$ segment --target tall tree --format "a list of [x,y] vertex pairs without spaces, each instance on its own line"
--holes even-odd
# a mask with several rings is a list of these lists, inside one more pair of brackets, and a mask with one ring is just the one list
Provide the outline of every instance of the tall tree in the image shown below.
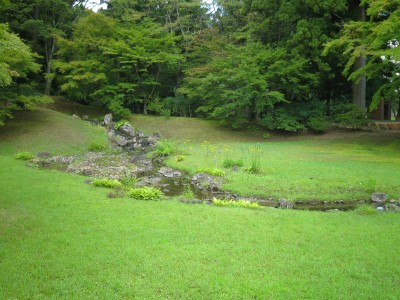
[[1,13],[3,22],[9,22],[12,29],[26,38],[31,38],[33,49],[44,57],[43,65],[44,83],[44,90],[45,94],[49,95],[51,91],[51,87],[54,76],[53,67],[52,66],[56,49],[57,36],[66,36],[71,27],[73,21],[76,16],[74,13],[74,6],[83,1],[65,0],[14,0]]
[[[399,75],[400,67],[400,52],[399,43],[400,21],[400,3],[394,0],[382,1],[364,0],[361,4],[367,7],[366,13],[369,18],[369,22],[359,21],[354,21],[349,23],[344,26],[341,32],[341,36],[327,44],[325,51],[334,51],[339,48],[347,58],[347,63],[344,68],[344,72],[350,80],[358,81],[364,76],[369,80],[374,80],[379,83],[378,87],[374,94],[372,101],[370,105],[370,110],[375,109],[382,98],[392,97],[398,93],[400,85],[400,79]],[[357,63],[359,57],[363,57],[367,58],[366,64],[358,68],[353,68]]]
[[34,104],[46,102],[50,100],[32,91],[32,85],[26,82],[26,78],[30,72],[37,72],[40,67],[35,61],[35,56],[27,45],[16,35],[10,32],[5,24],[0,24],[0,126],[4,124],[5,119],[13,117],[13,111],[28,108],[32,108]]

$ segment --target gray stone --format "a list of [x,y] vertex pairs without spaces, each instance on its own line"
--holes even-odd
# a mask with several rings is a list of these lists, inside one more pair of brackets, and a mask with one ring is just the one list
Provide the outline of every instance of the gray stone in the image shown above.
[[86,115],[82,115],[81,119],[83,120],[87,120],[90,118]]
[[106,126],[110,126],[112,122],[112,114],[106,114],[104,117],[104,123]]
[[134,128],[129,124],[125,124],[121,126],[118,128],[118,132],[119,131],[131,137],[134,137],[135,135]]
[[180,177],[182,176],[181,172],[174,170],[170,168],[163,167],[157,172],[167,178],[173,178]]
[[49,158],[51,156],[50,152],[46,151],[41,152],[37,153],[36,157],[39,158]]
[[387,194],[383,193],[372,193],[371,198],[372,202],[378,203],[382,203],[387,201]]
[[278,200],[279,204],[279,207],[282,208],[290,209],[293,208],[293,202],[292,202],[285,198],[282,198]]
[[117,135],[114,138],[116,143],[120,146],[123,147],[127,145],[128,144],[128,140],[124,137]]

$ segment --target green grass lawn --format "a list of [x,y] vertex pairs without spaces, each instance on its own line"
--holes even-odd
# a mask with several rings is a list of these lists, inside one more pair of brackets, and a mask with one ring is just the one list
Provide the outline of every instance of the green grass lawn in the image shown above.
[[107,190],[84,184],[85,177],[55,171],[27,168],[24,162],[15,159],[14,154],[19,151],[49,151],[53,153],[69,153],[85,151],[92,140],[102,139],[103,132],[71,117],[46,110],[39,111],[20,114],[16,120],[0,129],[0,299],[168,299],[396,299],[400,297],[400,259],[398,252],[400,245],[400,214],[382,212],[364,216],[354,212],[327,213],[264,208],[259,210],[201,205],[186,205],[173,200],[157,201],[141,201],[127,198],[110,199],[105,196]]
[[[170,166],[194,173],[205,167],[223,169],[223,163],[225,159],[241,160],[245,165],[236,171],[225,169],[225,189],[242,195],[279,198],[284,197],[290,200],[369,200],[372,192],[384,192],[394,199],[400,199],[400,133],[378,133],[336,131],[323,135],[314,135],[284,136],[272,135],[270,140],[262,140],[263,132],[234,132],[206,120],[192,119],[133,116],[131,122],[149,133],[161,127],[161,133],[167,138],[174,140],[183,139],[176,144],[180,152],[187,155],[184,160],[178,162],[173,156],[168,162]],[[259,159],[260,172],[256,175],[246,171],[255,159]]]

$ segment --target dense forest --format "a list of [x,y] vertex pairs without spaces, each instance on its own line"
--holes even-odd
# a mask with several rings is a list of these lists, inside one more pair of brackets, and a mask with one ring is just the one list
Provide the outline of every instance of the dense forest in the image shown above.
[[106,107],[121,118],[132,113],[155,114],[170,116],[204,117],[217,119],[237,129],[252,125],[287,131],[311,130],[324,131],[332,122],[339,123],[362,124],[369,112],[376,108],[381,100],[391,101],[394,115],[399,119],[400,59],[400,2],[396,0],[212,0],[109,0],[106,7],[96,12],[86,8],[88,0],[0,0],[0,126],[13,115],[14,110],[31,108],[37,104],[51,101],[51,95],[62,95],[76,102]]

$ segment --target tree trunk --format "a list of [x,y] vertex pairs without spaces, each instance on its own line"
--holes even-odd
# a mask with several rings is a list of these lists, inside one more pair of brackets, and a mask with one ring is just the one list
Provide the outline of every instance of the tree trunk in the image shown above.
[[[353,103],[363,109],[367,108],[366,107],[366,77],[362,76],[359,80],[353,83],[353,87],[352,94]],[[357,70],[365,66],[366,64],[366,58],[364,57],[359,57],[356,62],[354,68],[355,66],[355,70]]]
[[[353,83],[352,96],[353,103],[362,109],[365,110],[366,106],[366,77],[362,76],[360,79]],[[354,71],[358,70],[366,65],[366,58],[362,56],[358,57],[354,65]],[[360,21],[365,22],[366,20],[366,15],[364,6],[359,8],[360,17]]]
[[45,43],[46,63],[45,84],[45,95],[50,95],[51,88],[51,84],[54,77],[52,73],[52,62],[55,49],[55,38],[50,38],[48,42],[46,39]]

